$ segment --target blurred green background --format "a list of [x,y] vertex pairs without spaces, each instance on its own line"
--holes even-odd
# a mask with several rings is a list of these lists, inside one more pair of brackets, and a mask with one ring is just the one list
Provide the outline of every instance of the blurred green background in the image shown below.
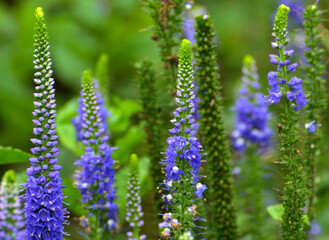
[[[133,67],[134,63],[141,59],[151,59],[160,69],[161,65],[156,44],[151,38],[153,32],[149,30],[153,20],[139,7],[138,0],[1,0],[0,8],[0,145],[15,147],[27,152],[32,145],[29,140],[32,135],[31,113],[33,109],[33,47],[34,9],[39,6],[44,8],[49,33],[53,62],[54,76],[56,80],[57,108],[59,112],[58,120],[62,133],[67,133],[68,137],[62,140],[65,147],[61,146],[60,162],[64,165],[63,176],[68,186],[67,192],[74,191],[71,180],[74,169],[73,164],[82,150],[75,143],[70,122],[77,106],[76,99],[80,90],[80,78],[82,71],[89,68],[94,69],[98,56],[105,51],[109,56],[111,111],[113,116],[110,121],[110,130],[112,134],[111,145],[121,147],[114,155],[121,166],[118,185],[124,188],[127,174],[125,166],[131,153],[135,152],[141,156],[143,169],[142,174],[146,180],[149,162],[145,155],[143,124],[139,120],[140,106],[135,73]],[[267,56],[272,50],[270,46],[273,18],[279,2],[275,0],[196,0],[195,3],[205,5],[214,21],[218,37],[219,46],[218,50],[226,111],[225,118],[229,132],[233,129],[233,114],[230,109],[234,102],[239,84],[241,64],[244,55],[249,54],[254,56],[258,64],[260,79],[265,93],[266,90],[266,73],[272,69]],[[317,221],[322,227],[322,234],[315,239],[329,240],[329,155],[328,151],[329,139],[328,127],[324,124],[323,129],[326,133],[322,143],[324,151],[320,157],[319,165],[318,214]],[[24,172],[28,164],[1,165],[0,176],[6,169],[13,168],[19,172]],[[300,44],[300,26],[291,18],[292,36]],[[328,49],[329,45],[328,22],[323,22],[323,34],[324,46]],[[81,239],[75,229],[75,223],[67,230],[72,234],[70,239]],[[72,222],[81,211],[73,206],[69,208],[72,212]],[[319,4],[321,9],[329,9],[329,1],[320,0]],[[276,169],[272,159],[268,158],[272,174],[276,174]],[[74,194],[68,202],[74,203],[79,202]],[[325,13],[324,18],[329,19],[329,14]]]

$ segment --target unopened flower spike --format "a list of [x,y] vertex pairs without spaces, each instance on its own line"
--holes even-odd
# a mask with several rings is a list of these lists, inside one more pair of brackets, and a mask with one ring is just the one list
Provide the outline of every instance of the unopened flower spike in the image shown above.
[[224,114],[220,78],[218,71],[215,33],[211,18],[207,15],[196,17],[196,43],[195,52],[197,70],[196,75],[197,84],[199,87],[198,96],[201,100],[199,104],[200,122],[200,133],[202,142],[205,147],[205,151],[207,154],[207,186],[210,188],[206,195],[207,199],[208,218],[207,222],[209,239],[226,239],[233,240],[237,239],[237,232],[236,213],[232,188],[232,161],[229,146],[229,139],[224,127],[223,118]]
[[313,220],[313,207],[315,199],[316,185],[316,164],[319,154],[321,154],[320,144],[322,136],[321,128],[317,130],[316,126],[321,126],[321,122],[323,121],[323,117],[326,113],[328,96],[327,95],[326,80],[324,76],[326,75],[325,66],[325,51],[321,46],[321,30],[320,26],[322,18],[322,11],[318,8],[317,4],[307,6],[304,13],[305,44],[307,48],[305,52],[306,63],[304,68],[306,72],[305,87],[305,91],[310,97],[307,107],[308,112],[307,117],[307,122],[304,126],[309,132],[304,142],[305,167],[309,181],[309,192],[307,208],[307,213],[310,220]]
[[105,103],[104,104],[106,107],[109,103],[109,89],[110,89],[109,85],[110,80],[109,73],[109,58],[108,54],[104,53],[102,53],[99,57],[97,62],[95,75],[96,73],[96,79],[98,87],[98,92],[102,95],[100,95],[104,100]]
[[140,188],[139,171],[139,162],[138,158],[136,154],[132,154],[130,160],[130,166],[128,180],[128,189],[126,197],[127,202],[126,205],[127,209],[126,210],[126,220],[129,224],[132,229],[132,231],[127,232],[128,240],[137,240],[146,239],[146,235],[141,235],[139,234],[141,226],[143,226],[144,222],[142,219],[143,214],[141,206]]
[[37,8],[35,16],[36,20],[35,35],[34,65],[35,70],[34,79],[36,93],[35,91],[34,95],[35,99],[34,104],[35,108],[33,112],[34,119],[32,120],[34,124],[33,132],[35,137],[30,140],[34,146],[31,151],[34,156],[29,159],[32,166],[25,170],[28,176],[23,197],[25,204],[24,210],[26,221],[26,234],[25,239],[29,240],[42,239],[62,240],[64,229],[63,223],[67,223],[65,216],[68,212],[63,206],[62,181],[60,175],[61,166],[57,164],[59,149],[57,148],[58,140],[55,121],[56,113],[55,109],[56,105],[54,84],[55,82],[52,76],[50,51],[50,47],[48,41],[48,35],[42,8]]
[[84,138],[82,142],[85,146],[85,153],[75,164],[81,167],[80,171],[76,175],[77,188],[82,194],[84,206],[88,211],[88,219],[92,230],[87,235],[92,239],[100,239],[102,227],[107,224],[107,228],[111,231],[116,229],[118,208],[114,201],[116,197],[116,191],[114,187],[114,162],[112,158],[112,153],[115,148],[111,148],[107,143],[109,137],[107,136],[100,110],[99,102],[90,71],[84,71],[82,77],[82,94],[83,102],[82,125],[84,133]]
[[272,130],[269,128],[268,123],[270,117],[267,106],[265,103],[263,94],[259,92],[260,87],[259,78],[257,71],[256,62],[252,56],[248,55],[244,57],[242,72],[243,74],[241,88],[239,92],[239,97],[236,102],[235,108],[236,114],[236,126],[231,135],[234,148],[240,153],[242,160],[241,165],[243,181],[241,186],[247,194],[247,200],[241,202],[243,203],[244,211],[248,211],[246,226],[252,239],[266,239],[264,228],[266,226],[263,196],[263,175],[261,155],[271,143]]
[[172,136],[167,139],[168,145],[165,158],[162,162],[166,175],[162,189],[164,202],[167,213],[163,215],[164,222],[159,225],[162,229],[161,237],[165,239],[172,237],[175,239],[186,232],[190,232],[195,233],[195,229],[198,220],[205,220],[198,216],[196,200],[203,198],[203,192],[208,188],[200,182],[202,176],[199,174],[201,165],[201,156],[202,147],[196,136],[198,127],[192,114],[195,110],[195,106],[193,100],[195,97],[193,80],[194,82],[191,54],[191,43],[187,40],[183,40],[180,50],[180,56],[178,70],[177,92],[176,99],[176,108],[173,114],[175,119],[171,120],[173,127],[169,131]]
[[19,193],[18,186],[16,182],[15,172],[12,170],[8,170],[4,175],[1,182],[0,191],[0,239],[7,240],[25,240],[25,223],[21,211],[22,204],[19,198]]
[[159,108],[157,104],[158,93],[156,85],[156,79],[157,79],[155,71],[151,62],[145,60],[135,64],[135,67],[139,84],[139,91],[142,105],[143,109],[142,113],[142,117],[145,122],[146,142],[147,143],[148,155],[151,161],[150,168],[150,173],[152,181],[152,186],[153,194],[152,203],[155,214],[158,219],[158,210],[163,206],[163,202],[157,188],[158,184],[163,181],[163,174],[161,174],[161,166],[159,163],[159,159],[161,159],[161,153],[163,150],[163,145],[161,135],[162,132],[161,127],[162,122],[160,116],[159,112]]
[[156,41],[159,47],[161,59],[163,63],[163,68],[170,70],[166,73],[170,76],[169,79],[171,83],[174,83],[177,69],[176,70],[177,58],[175,55],[176,49],[179,45],[181,40],[181,36],[183,36],[181,27],[183,20],[181,16],[185,6],[185,1],[181,0],[160,1],[156,0],[142,0],[142,5],[145,7],[152,18],[154,25],[153,29],[154,33],[152,37],[153,40]]
[[290,10],[286,5],[280,5],[274,21],[273,36],[275,40],[272,44],[273,48],[277,49],[279,55],[270,54],[270,61],[277,67],[276,71],[269,72],[267,77],[269,84],[272,88],[269,91],[270,95],[266,98],[269,104],[276,104],[281,102],[280,127],[279,131],[280,148],[282,155],[282,163],[287,171],[284,175],[285,182],[282,199],[283,213],[281,225],[281,240],[300,239],[306,239],[307,235],[305,231],[304,215],[304,211],[306,199],[306,179],[304,175],[302,163],[303,162],[302,155],[297,151],[300,138],[298,135],[298,111],[305,107],[307,103],[303,91],[302,84],[303,80],[295,76],[290,77],[296,71],[297,63],[291,63],[291,57],[294,51],[286,48],[289,41],[287,27],[288,14]]

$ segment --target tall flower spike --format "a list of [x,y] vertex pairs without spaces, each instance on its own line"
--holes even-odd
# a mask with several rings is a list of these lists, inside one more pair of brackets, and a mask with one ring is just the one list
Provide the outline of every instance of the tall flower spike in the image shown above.
[[106,130],[103,124],[103,120],[100,113],[100,107],[92,79],[90,71],[84,71],[82,77],[82,92],[83,104],[82,125],[84,133],[84,138],[82,142],[85,146],[85,154],[75,164],[81,166],[81,172],[75,175],[78,185],[77,187],[81,192],[83,199],[84,207],[88,209],[89,214],[88,218],[91,226],[91,232],[88,233],[91,239],[100,239],[103,225],[107,222],[109,230],[114,230],[116,226],[118,208],[114,201],[116,197],[116,191],[114,187],[114,162],[112,158],[112,153],[115,148],[111,148],[106,142],[110,139],[106,134]]
[[313,218],[313,213],[312,215],[316,186],[315,182],[316,170],[316,162],[319,151],[319,143],[321,140],[321,134],[313,134],[316,130],[314,122],[319,123],[321,122],[327,106],[326,87],[326,81],[323,76],[325,75],[324,56],[324,50],[320,46],[321,38],[319,35],[321,30],[318,27],[321,21],[321,10],[318,9],[317,5],[310,5],[305,9],[304,18],[305,35],[306,35],[305,41],[307,49],[305,53],[305,58],[307,59],[307,63],[305,66],[307,77],[305,82],[306,92],[311,97],[307,106],[307,110],[309,110],[308,119],[310,123],[304,126],[308,129],[309,133],[304,146],[305,151],[307,176],[309,180],[309,186],[308,215],[311,221]]
[[166,158],[162,161],[166,174],[165,180],[163,186],[163,199],[166,204],[166,208],[169,212],[163,215],[164,222],[159,225],[164,228],[161,235],[164,239],[168,239],[171,235],[174,239],[178,239],[180,235],[186,232],[194,232],[195,228],[196,220],[204,220],[198,216],[196,209],[195,201],[203,197],[203,192],[208,188],[200,182],[201,177],[199,174],[200,168],[202,164],[201,159],[201,152],[202,148],[196,136],[198,126],[192,115],[195,110],[193,99],[195,98],[191,54],[191,43],[187,40],[183,40],[180,50],[180,56],[178,70],[177,92],[176,103],[177,108],[173,113],[175,117],[171,121],[175,128],[168,130],[172,136],[167,139],[168,146],[166,153]]
[[163,146],[161,138],[161,126],[162,122],[158,112],[157,101],[157,97],[156,84],[155,82],[156,78],[154,70],[150,61],[143,61],[135,65],[135,66],[139,83],[139,91],[143,108],[143,119],[145,122],[145,130],[147,138],[148,155],[152,161],[150,172],[152,178],[153,184],[152,188],[153,190],[153,206],[157,217],[158,215],[158,210],[162,208],[163,203],[161,197],[156,188],[159,183],[163,180],[163,176],[161,173],[161,165],[157,163],[159,163],[159,159],[161,159],[161,153],[163,150]]
[[128,180],[128,189],[126,197],[127,203],[126,205],[127,209],[126,217],[126,221],[129,222],[130,227],[134,230],[127,232],[128,240],[138,240],[145,239],[146,235],[139,236],[140,228],[145,223],[141,218],[143,214],[141,207],[140,187],[139,174],[139,162],[138,158],[136,154],[132,154],[130,160],[130,166]]
[[305,227],[303,219],[305,214],[304,212],[306,192],[306,180],[302,168],[302,162],[301,155],[298,150],[298,144],[299,140],[298,131],[298,115],[297,111],[301,110],[306,104],[305,96],[302,89],[302,80],[294,76],[289,80],[287,74],[295,71],[297,64],[290,64],[290,58],[294,51],[285,49],[289,41],[287,37],[287,21],[289,10],[285,5],[281,5],[278,9],[278,13],[274,21],[273,36],[276,41],[271,43],[274,48],[279,50],[279,56],[275,55],[270,55],[271,62],[277,66],[277,71],[268,73],[269,85],[273,88],[269,91],[270,95],[267,100],[271,104],[279,103],[282,97],[281,110],[279,126],[280,149],[282,154],[282,163],[285,168],[284,178],[285,182],[282,199],[284,212],[282,217],[281,230],[281,240],[299,239],[301,240],[307,238],[304,227]]
[[7,240],[23,240],[25,235],[25,229],[24,231],[25,224],[23,218],[21,214],[21,203],[19,199],[18,194],[19,190],[16,181],[15,172],[12,170],[8,170],[4,175],[1,183],[0,190],[0,239]]
[[33,118],[34,127],[33,132],[35,137],[30,140],[35,146],[30,150],[34,156],[29,159],[32,166],[26,170],[27,175],[26,192],[22,199],[25,201],[26,233],[26,240],[45,239],[62,240],[64,228],[63,223],[67,223],[64,219],[67,212],[63,207],[62,181],[60,175],[61,166],[57,165],[59,149],[57,148],[58,138],[56,134],[56,126],[55,122],[56,112],[55,108],[56,106],[54,83],[51,67],[52,64],[50,56],[47,29],[45,24],[44,13],[41,8],[37,8],[35,16],[36,17],[34,61],[35,67],[34,81],[36,85],[34,96],[36,100],[34,102],[35,110],[33,111],[34,119]]
[[243,201],[243,205],[244,211],[248,212],[248,220],[246,226],[252,239],[266,239],[264,228],[266,226],[263,196],[263,173],[260,154],[269,146],[272,133],[271,129],[268,127],[269,113],[264,101],[264,95],[258,92],[261,86],[258,81],[258,76],[256,63],[252,56],[248,55],[244,58],[242,72],[243,72],[241,88],[239,92],[240,96],[237,101],[235,106],[236,116],[236,129],[232,132],[233,144],[234,148],[241,154],[243,159],[241,165],[242,172],[241,175],[241,186],[247,195]]
[[202,140],[207,154],[207,183],[209,190],[207,195],[209,207],[208,218],[207,224],[208,228],[209,239],[228,240],[233,240],[237,238],[236,212],[233,201],[232,184],[232,173],[231,158],[229,148],[229,140],[223,124],[223,102],[220,96],[221,88],[216,60],[217,59],[216,48],[214,40],[215,36],[211,20],[208,15],[196,17],[196,37],[197,43],[195,51],[197,70],[197,84],[199,87],[198,95],[201,100],[199,104],[201,117],[200,124],[201,135],[203,136]]

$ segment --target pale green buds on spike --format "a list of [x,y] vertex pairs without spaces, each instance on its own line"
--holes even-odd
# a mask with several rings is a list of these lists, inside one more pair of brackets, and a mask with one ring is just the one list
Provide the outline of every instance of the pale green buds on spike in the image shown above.
[[88,89],[89,89],[93,88],[92,73],[90,70],[87,70],[83,71],[81,83],[82,83],[82,87]]
[[134,172],[139,172],[139,163],[138,156],[136,154],[132,154],[130,158],[130,172],[136,171]]
[[277,27],[286,27],[288,18],[288,15],[291,9],[283,4],[281,4],[278,9],[277,16],[276,14],[275,20],[274,22]]
[[16,182],[16,178],[15,173],[13,170],[9,170],[7,171],[6,171],[3,177],[2,182],[3,183],[10,185],[15,183]]
[[43,18],[44,16],[44,12],[42,8],[40,7],[39,6],[36,10],[36,17],[39,18]]
[[243,64],[244,66],[248,66],[255,65],[255,63],[256,63],[254,58],[250,55],[246,55],[243,60]]
[[139,234],[141,226],[145,223],[142,219],[143,214],[141,206],[140,188],[139,169],[139,162],[138,158],[136,154],[132,154],[130,158],[130,166],[128,180],[128,184],[126,199],[127,200],[126,207],[126,220],[129,224],[133,231],[127,231],[127,236],[131,239],[144,239],[147,237],[144,235],[140,236]]
[[188,64],[192,64],[191,49],[191,42],[188,40],[184,39],[182,42],[180,49],[180,53],[179,57],[180,57],[179,61],[180,65],[182,63]]

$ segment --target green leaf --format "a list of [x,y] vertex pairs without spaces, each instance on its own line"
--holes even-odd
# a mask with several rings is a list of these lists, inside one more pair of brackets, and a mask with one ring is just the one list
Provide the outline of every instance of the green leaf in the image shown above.
[[142,109],[141,105],[136,101],[135,101],[128,99],[122,100],[116,96],[112,96],[112,105],[114,106],[111,106],[110,111],[112,115],[109,119],[109,126],[110,132],[121,132],[126,130],[129,126],[131,121],[130,120],[131,116],[136,113],[141,111]]
[[274,204],[276,205],[271,205],[267,207],[267,210],[270,215],[274,220],[282,222],[280,221],[282,221],[283,209],[284,211],[282,204]]
[[27,153],[19,149],[15,149],[10,147],[6,147],[0,146],[0,165],[3,164],[22,163],[28,163],[29,158],[32,157],[32,154]]
[[113,158],[119,160],[120,164],[125,164],[127,163],[132,152],[133,147],[142,141],[144,137],[144,132],[142,128],[142,126],[133,126],[128,129],[128,130],[123,137],[120,138],[115,141],[115,146],[119,148],[118,150],[114,151],[113,156]]
[[57,121],[57,132],[59,137],[59,141],[68,149],[77,155],[82,155],[84,152],[84,148],[82,143],[76,140],[74,124],[73,126],[72,122],[72,118],[77,116],[78,114],[77,110],[79,106],[78,99],[79,98],[75,97],[67,102],[62,108],[58,110]]

